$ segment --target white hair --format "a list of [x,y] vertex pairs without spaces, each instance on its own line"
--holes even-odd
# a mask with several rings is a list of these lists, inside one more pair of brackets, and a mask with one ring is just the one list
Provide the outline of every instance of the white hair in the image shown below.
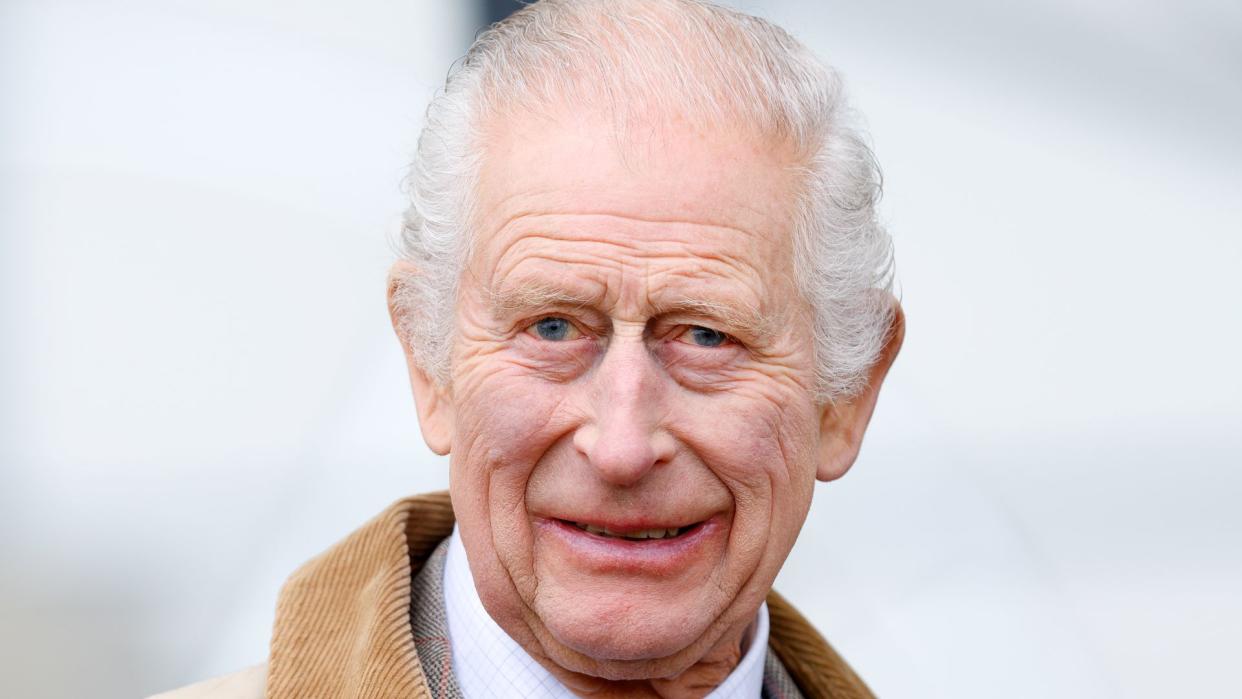
[[860,392],[891,328],[893,310],[886,293],[892,286],[892,245],[875,212],[882,185],[878,166],[845,101],[839,77],[782,29],[764,20],[698,0],[540,0],[484,31],[450,72],[445,87],[430,103],[409,180],[411,201],[399,240],[400,254],[414,270],[394,280],[398,329],[422,369],[439,382],[448,382],[458,279],[470,254],[474,199],[487,118],[518,106],[534,111],[559,103],[605,108],[624,124],[627,113],[642,110],[688,114],[712,124],[739,124],[795,147],[801,183],[793,224],[794,273],[814,315],[817,398],[826,402]]

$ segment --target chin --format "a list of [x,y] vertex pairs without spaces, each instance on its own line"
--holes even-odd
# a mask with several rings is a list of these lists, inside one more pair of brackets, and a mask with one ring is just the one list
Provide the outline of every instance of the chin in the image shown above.
[[[705,636],[717,616],[703,609],[703,602],[682,604],[676,600],[657,603],[648,595],[623,594],[586,595],[567,591],[560,595],[552,594],[546,603],[537,605],[536,610],[544,627],[559,646],[588,658],[596,666],[588,672],[602,676],[605,670],[609,679],[643,679],[674,674],[697,661],[696,651],[710,646]],[[567,604],[558,603],[558,599],[574,600]]]

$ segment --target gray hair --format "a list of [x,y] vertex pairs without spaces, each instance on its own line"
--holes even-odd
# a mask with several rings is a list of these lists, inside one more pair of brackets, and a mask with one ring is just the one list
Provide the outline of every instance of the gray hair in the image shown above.
[[886,340],[894,312],[884,291],[892,289],[892,242],[875,214],[882,186],[878,165],[845,100],[840,78],[784,30],[764,20],[698,0],[540,0],[484,31],[450,72],[445,87],[430,103],[409,181],[411,201],[399,240],[400,254],[414,270],[394,280],[398,330],[422,369],[438,382],[448,382],[458,279],[470,254],[474,199],[481,158],[480,138],[488,117],[518,104],[535,110],[558,101],[606,108],[623,123],[628,109],[678,110],[715,123],[740,123],[795,146],[802,183],[793,220],[794,273],[814,315],[817,399],[828,401],[854,395],[866,385],[867,373]]

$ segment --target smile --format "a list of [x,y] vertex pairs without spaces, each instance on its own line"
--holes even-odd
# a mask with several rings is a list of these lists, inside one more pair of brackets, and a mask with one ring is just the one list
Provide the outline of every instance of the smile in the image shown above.
[[698,523],[683,527],[665,528],[652,528],[625,532],[612,530],[606,527],[580,522],[563,520],[583,531],[602,537],[631,540],[664,539],[675,538],[684,534],[697,527]]
[[566,518],[537,518],[535,522],[540,540],[547,544],[561,563],[575,570],[595,573],[670,579],[687,574],[718,559],[727,543],[728,517],[714,515],[703,520],[679,526],[651,526],[657,522],[589,522]]

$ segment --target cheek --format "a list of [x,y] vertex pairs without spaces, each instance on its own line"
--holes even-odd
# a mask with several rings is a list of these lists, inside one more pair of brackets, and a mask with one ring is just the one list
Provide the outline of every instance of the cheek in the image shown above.
[[744,576],[759,569],[774,576],[795,540],[808,510],[814,485],[815,463],[814,410],[794,396],[755,395],[742,388],[728,393],[704,396],[680,416],[685,429],[680,437],[732,493],[735,506],[731,548],[735,575]]
[[563,409],[566,387],[521,376],[520,372],[494,365],[474,382],[470,376],[457,377],[454,384],[460,387],[455,397],[455,432],[450,474],[453,502],[464,537],[480,546],[492,549],[505,567],[515,576],[528,567],[530,540],[524,497],[530,474],[543,456],[571,427]]
[[742,387],[724,393],[703,395],[688,404],[680,417],[682,439],[699,452],[704,461],[726,484],[746,490],[757,489],[769,490],[777,497],[797,483],[813,480],[815,435],[813,410],[804,408],[801,401],[792,396],[772,396],[753,393]]
[[522,460],[521,455],[545,449],[548,441],[556,438],[559,414],[567,391],[565,386],[532,377],[525,367],[511,361],[487,361],[471,366],[467,373],[454,377],[455,440],[454,445],[455,454],[467,469],[483,468],[490,470],[501,464],[507,467]]

